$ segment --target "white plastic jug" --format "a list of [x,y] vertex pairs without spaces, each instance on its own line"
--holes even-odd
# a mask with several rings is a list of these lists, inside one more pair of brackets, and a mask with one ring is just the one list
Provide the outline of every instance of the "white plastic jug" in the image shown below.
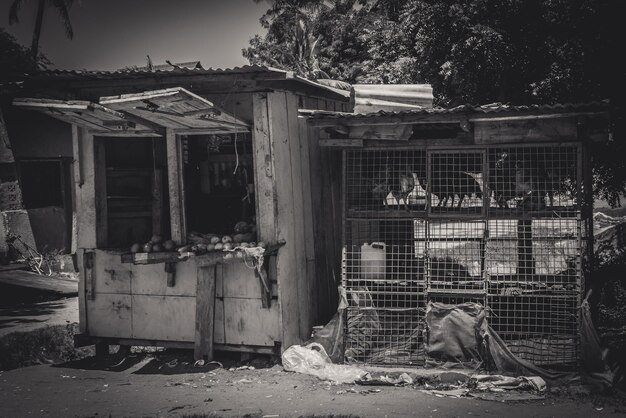
[[361,279],[374,279],[378,280],[385,279],[386,259],[386,244],[382,242],[374,242],[370,244],[365,243],[361,247]]

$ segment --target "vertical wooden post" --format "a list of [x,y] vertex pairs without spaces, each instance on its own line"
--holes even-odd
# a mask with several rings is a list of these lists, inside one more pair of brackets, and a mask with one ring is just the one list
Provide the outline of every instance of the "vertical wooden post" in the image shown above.
[[276,234],[277,202],[274,174],[273,148],[270,135],[268,101],[267,93],[254,93],[253,100],[254,126],[252,143],[254,156],[253,161],[254,166],[255,192],[258,241],[276,242]]
[[108,243],[108,210],[107,197],[106,160],[104,139],[100,138],[93,138],[94,164],[94,187],[96,215],[96,244],[98,248],[106,247]]
[[[85,264],[93,265],[93,261],[86,260],[85,258],[93,257],[92,249],[96,248],[96,201],[94,143],[94,137],[85,129],[72,125],[72,135],[75,191],[76,219],[73,234],[75,238],[73,244],[78,256],[78,264],[81,268],[78,288],[79,292],[79,331],[86,334],[89,330],[87,311],[88,298],[93,298],[93,286],[94,282],[93,271],[88,274],[85,268]],[[85,252],[91,252],[91,255],[86,255]]]
[[210,362],[213,358],[214,321],[215,313],[216,265],[198,267],[197,272],[196,314],[195,331],[194,358],[198,360],[206,357]]
[[178,244],[184,244],[186,241],[186,234],[184,197],[182,184],[183,180],[183,170],[181,146],[181,140],[175,134],[171,128],[166,128],[166,145],[169,197],[170,215],[171,239]]

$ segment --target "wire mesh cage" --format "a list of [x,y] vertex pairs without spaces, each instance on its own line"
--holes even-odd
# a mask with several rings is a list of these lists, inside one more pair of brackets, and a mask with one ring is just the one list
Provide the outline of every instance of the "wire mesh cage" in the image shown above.
[[345,174],[346,190],[345,197],[349,211],[355,212],[372,211],[391,211],[424,210],[426,203],[425,181],[426,175],[425,152],[417,150],[401,150],[397,151],[378,150],[365,152],[351,152],[346,154]]
[[[489,149],[489,171],[487,183],[491,191],[490,198],[490,208],[516,209],[516,213],[545,211],[551,210],[558,214],[566,215],[579,209],[581,202],[580,149],[575,145],[564,145],[560,146],[538,146],[495,148]],[[492,215],[499,213],[492,210]]]
[[428,197],[430,213],[435,214],[457,216],[462,213],[483,213],[484,157],[483,152],[475,151],[444,150],[446,151],[430,151],[428,160],[429,164],[427,182]]
[[577,359],[577,311],[582,290],[588,225],[583,212],[581,148],[577,145],[548,145],[503,147],[499,146],[464,149],[365,149],[344,151],[344,259],[342,281],[349,297],[345,343],[347,361],[364,363],[413,364],[424,361],[424,313],[428,300],[449,303],[477,302],[488,309],[490,321],[506,343],[511,344],[513,352],[538,364],[574,364]]
[[537,365],[564,367],[570,365],[575,365],[578,359],[578,311],[579,305],[577,297],[557,295],[539,296],[514,295],[510,296],[490,295],[486,301],[490,309],[489,322],[494,330],[503,340],[514,354]]

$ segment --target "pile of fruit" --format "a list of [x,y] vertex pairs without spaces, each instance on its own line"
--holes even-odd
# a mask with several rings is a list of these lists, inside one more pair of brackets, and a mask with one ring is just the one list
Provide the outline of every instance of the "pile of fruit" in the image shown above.
[[176,250],[176,244],[171,240],[165,240],[159,235],[153,235],[151,239],[146,243],[143,244],[139,243],[135,243],[131,246],[130,251],[132,253],[140,253],[163,252],[170,252]]
[[208,252],[221,251],[231,251],[237,248],[245,248],[260,247],[265,248],[265,243],[261,242],[256,242],[256,225],[241,221],[234,226],[233,233],[229,235],[221,235],[208,233],[204,234],[196,232],[190,232],[187,236],[188,244],[179,247],[171,240],[163,241],[162,237],[158,235],[154,235],[150,241],[144,244],[136,243],[131,246],[131,253],[169,252],[176,251],[180,253],[185,253],[192,252],[196,254],[203,254]]
[[216,251],[228,251],[238,247],[241,248],[247,248],[260,246],[264,248],[265,244],[261,242],[256,243],[256,226],[242,221],[236,224],[233,230],[233,234],[228,235],[204,234],[193,232],[189,233],[187,237],[189,244],[184,250],[190,251],[199,254]]

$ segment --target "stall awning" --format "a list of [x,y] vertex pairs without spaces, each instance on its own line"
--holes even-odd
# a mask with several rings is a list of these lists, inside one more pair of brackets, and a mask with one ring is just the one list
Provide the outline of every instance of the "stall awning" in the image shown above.
[[204,131],[208,133],[241,132],[249,132],[249,126],[246,122],[231,115],[220,109],[211,102],[181,87],[172,88],[125,95],[105,97],[100,97],[100,104],[115,110],[123,112],[165,127],[174,129],[181,133],[197,131]]
[[38,111],[63,121],[77,125],[90,130],[105,133],[113,133],[121,131],[125,131],[131,134],[152,131],[149,127],[128,119],[124,114],[92,102],[86,101],[66,101],[46,99],[28,98],[15,98],[12,104],[18,107]]
[[67,101],[32,98],[15,98],[13,104],[19,107],[39,111],[51,116],[87,129],[96,134],[108,135],[121,133],[128,136],[139,135],[160,136],[165,129],[171,129],[178,134],[200,134],[246,132],[251,129],[246,122],[220,109],[209,101],[182,88],[178,87],[163,90],[147,91],[140,93],[115,96],[101,97],[98,103],[83,101]]

